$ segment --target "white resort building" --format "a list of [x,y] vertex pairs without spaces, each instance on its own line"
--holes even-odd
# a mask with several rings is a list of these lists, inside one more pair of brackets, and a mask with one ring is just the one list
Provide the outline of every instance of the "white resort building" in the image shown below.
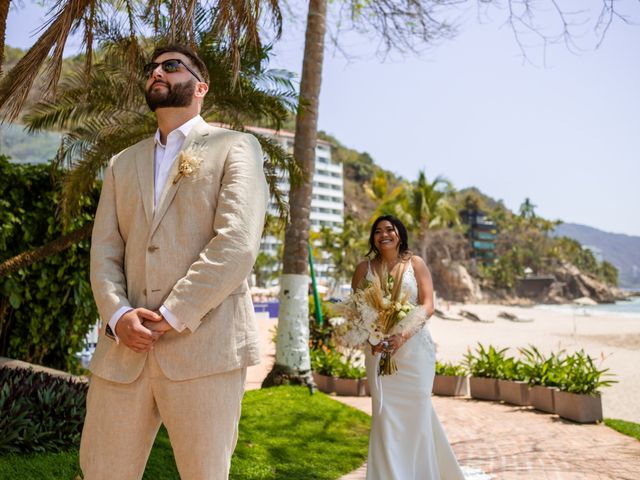
[[[313,183],[311,209],[310,213],[311,229],[318,230],[324,226],[339,230],[342,228],[344,219],[344,204],[343,167],[341,163],[332,159],[331,152],[332,145],[328,141],[318,140],[316,150],[315,169],[313,177]],[[269,129],[255,127],[251,127],[246,130],[277,140],[288,153],[293,153],[294,133],[282,130],[277,132]],[[332,264],[326,259],[315,258],[315,271],[318,282],[325,287],[330,285]],[[282,241],[274,237],[268,236],[263,239],[261,246],[262,251],[274,256],[278,256]],[[288,178],[284,176],[279,188],[286,194],[289,190]],[[270,208],[272,215],[277,213],[273,204]]]

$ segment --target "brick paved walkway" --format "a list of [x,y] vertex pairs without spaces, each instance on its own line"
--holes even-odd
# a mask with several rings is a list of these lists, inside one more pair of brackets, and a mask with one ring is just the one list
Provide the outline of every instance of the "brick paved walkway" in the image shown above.
[[[581,425],[562,420],[558,416],[540,413],[529,408],[516,407],[498,403],[446,397],[433,397],[433,403],[461,465],[478,468],[489,474],[496,480],[603,480],[607,479],[626,480],[640,480],[640,441],[622,435],[603,425]],[[272,320],[260,320],[263,358],[262,364],[249,370],[247,388],[257,388],[273,363],[274,348],[268,332],[276,322]],[[340,401],[371,414],[370,399],[363,397],[334,397]],[[365,480],[365,467],[345,476],[340,480]],[[628,401],[639,401],[635,398]]]
[[[622,435],[603,425],[581,425],[562,420],[558,416],[539,413],[532,409],[461,398],[433,397],[433,403],[461,465],[478,468],[491,475],[495,480],[538,479],[576,480],[607,479],[640,480],[640,441]],[[371,411],[369,398],[334,397],[338,400],[367,412]],[[342,478],[342,480],[364,480],[366,470],[362,468]]]

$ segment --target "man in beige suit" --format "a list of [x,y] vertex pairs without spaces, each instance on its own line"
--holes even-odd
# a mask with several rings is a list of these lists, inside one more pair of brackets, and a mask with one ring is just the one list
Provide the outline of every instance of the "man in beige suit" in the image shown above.
[[80,463],[86,480],[124,480],[141,478],[160,423],[167,428],[182,480],[226,479],[236,439],[246,368],[259,362],[257,327],[246,279],[257,256],[268,196],[260,146],[253,136],[210,126],[198,115],[208,88],[208,73],[204,64],[190,49],[175,45],[156,50],[146,68],[146,101],[157,116],[158,128],[155,138],[146,139],[114,156],[106,170],[92,238],[91,259],[91,284],[104,326],[90,368],[93,374],[87,400],[87,413],[80,449]]

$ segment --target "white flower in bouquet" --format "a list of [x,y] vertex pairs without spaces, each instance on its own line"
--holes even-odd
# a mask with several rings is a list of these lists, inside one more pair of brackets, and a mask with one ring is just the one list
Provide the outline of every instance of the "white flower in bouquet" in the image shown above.
[[370,333],[368,340],[370,344],[374,346],[379,344],[384,338],[384,334],[377,330],[375,330]]

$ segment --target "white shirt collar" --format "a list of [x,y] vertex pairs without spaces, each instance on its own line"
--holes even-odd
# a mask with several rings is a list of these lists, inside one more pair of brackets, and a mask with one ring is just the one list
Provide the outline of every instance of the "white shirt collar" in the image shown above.
[[[198,114],[174,130],[170,132],[167,136],[167,141],[169,136],[175,133],[181,133],[183,136],[183,138],[186,138],[196,124],[203,118]],[[155,134],[154,141],[157,146],[166,147],[166,145],[163,145],[160,140],[160,132],[158,128]]]

